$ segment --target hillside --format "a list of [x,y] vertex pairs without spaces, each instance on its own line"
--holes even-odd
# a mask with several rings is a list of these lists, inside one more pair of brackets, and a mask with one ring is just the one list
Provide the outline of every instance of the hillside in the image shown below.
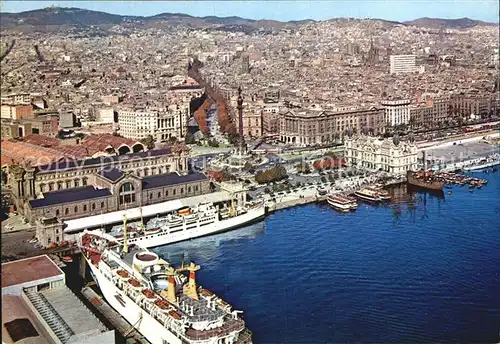
[[445,28],[464,29],[473,27],[478,26],[484,26],[499,25],[494,23],[489,23],[477,20],[467,18],[451,19],[431,18],[425,17],[409,21],[404,22],[404,24],[409,25],[421,27],[432,28],[438,29],[439,28]]
[[[197,29],[202,29],[251,32],[259,30],[269,31],[314,22],[314,20],[306,19],[297,21],[283,22],[275,20],[255,20],[242,18],[234,16],[230,17],[218,17],[214,16],[196,17],[179,13],[163,13],[148,17],[116,15],[102,12],[76,8],[53,7],[18,13],[0,13],[0,19],[1,29],[34,30],[51,30],[63,27],[91,27],[104,27],[110,25],[121,25],[147,27],[165,27],[182,26]],[[499,25],[466,18],[454,19],[421,18],[406,22],[402,24],[433,28],[467,28],[479,25]],[[380,20],[388,25],[399,25],[403,23]]]

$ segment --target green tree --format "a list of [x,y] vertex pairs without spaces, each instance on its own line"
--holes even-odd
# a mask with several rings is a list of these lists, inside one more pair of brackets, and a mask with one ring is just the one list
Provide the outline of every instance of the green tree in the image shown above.
[[140,142],[144,144],[148,149],[154,149],[155,145],[155,142],[153,137],[151,136],[153,135],[148,135],[148,136],[140,140]]
[[327,180],[325,176],[323,176],[319,179],[321,179],[321,182],[326,183]]
[[218,148],[219,146],[219,144],[217,140],[213,139],[212,139],[208,141],[208,145],[211,147],[213,147]]
[[185,143],[188,144],[194,144],[195,142],[195,138],[193,134],[189,132],[187,132],[185,136]]

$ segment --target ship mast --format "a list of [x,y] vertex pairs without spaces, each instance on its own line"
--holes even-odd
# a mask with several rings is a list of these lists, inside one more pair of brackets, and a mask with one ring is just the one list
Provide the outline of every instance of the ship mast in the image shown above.
[[124,239],[123,246],[123,253],[128,253],[127,232],[127,222],[126,211],[123,215],[123,241]]
[[142,210],[142,206],[139,207],[140,217],[140,226],[142,231],[144,231],[145,226],[144,225],[143,214]]

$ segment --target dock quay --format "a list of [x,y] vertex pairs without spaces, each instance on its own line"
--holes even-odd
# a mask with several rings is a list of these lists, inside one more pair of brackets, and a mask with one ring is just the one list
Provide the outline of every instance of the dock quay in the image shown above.
[[138,343],[151,343],[146,339],[131,325],[118,313],[114,310],[93,290],[89,287],[84,287],[81,292],[84,297],[90,302],[91,302],[95,309],[107,319],[113,326],[117,330],[125,337],[125,341],[127,344]]

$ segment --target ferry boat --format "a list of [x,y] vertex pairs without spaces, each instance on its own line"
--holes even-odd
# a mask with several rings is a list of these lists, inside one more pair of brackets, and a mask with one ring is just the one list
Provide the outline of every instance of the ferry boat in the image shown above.
[[[193,263],[176,268],[152,252],[137,245],[120,244],[115,238],[105,233],[90,232],[86,230],[78,235],[78,245],[106,301],[151,343],[188,344],[222,343],[239,344],[252,344],[251,335],[240,315],[241,311],[234,310],[232,306],[210,291],[196,284],[195,274],[201,267]],[[187,271],[189,278],[184,275]]]
[[373,189],[368,188],[364,188],[354,192],[355,196],[363,200],[373,202],[380,202],[381,200],[378,191],[374,191]]
[[[144,227],[129,233],[129,228],[126,229],[127,241],[128,245],[135,244],[147,248],[169,244],[226,231],[233,229],[258,221],[264,217],[266,208],[263,202],[249,203],[244,207],[231,207],[220,209],[211,203],[202,203],[192,208],[184,208],[179,211],[167,215],[163,217],[154,218],[147,222]],[[124,239],[124,231],[120,232],[111,233],[121,244]]]
[[387,191],[380,187],[368,187],[367,189],[371,190],[377,193],[379,197],[380,201],[387,201],[391,200],[391,196],[390,195]]
[[348,197],[340,195],[328,195],[327,197],[327,201],[329,205],[335,209],[340,211],[343,212],[349,212],[349,211],[357,209],[358,205],[356,199],[351,197]]

